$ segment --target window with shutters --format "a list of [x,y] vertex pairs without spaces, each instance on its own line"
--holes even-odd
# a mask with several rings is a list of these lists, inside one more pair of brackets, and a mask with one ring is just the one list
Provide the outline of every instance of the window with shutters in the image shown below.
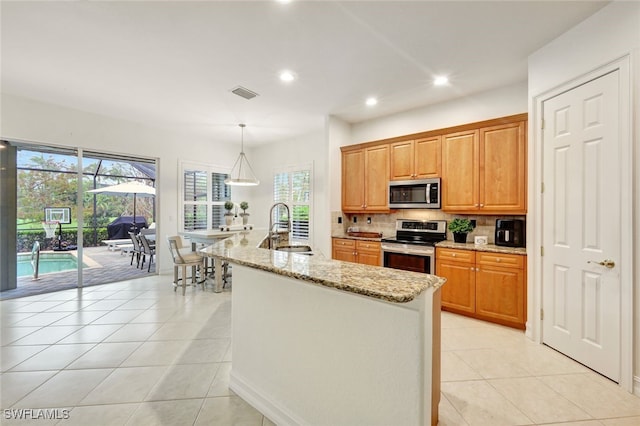
[[[282,202],[286,204],[290,210],[292,228],[290,238],[295,241],[303,241],[310,243],[312,238],[311,231],[311,221],[312,165],[305,165],[303,166],[292,167],[274,173],[274,188],[273,199],[275,203]],[[282,208],[274,209],[274,223],[284,220],[286,216],[286,209]]]
[[224,179],[228,177],[227,173],[207,165],[188,163],[182,163],[182,183],[181,187],[182,193],[181,225],[183,231],[217,228],[224,223],[224,202],[231,199],[231,187],[224,184]]

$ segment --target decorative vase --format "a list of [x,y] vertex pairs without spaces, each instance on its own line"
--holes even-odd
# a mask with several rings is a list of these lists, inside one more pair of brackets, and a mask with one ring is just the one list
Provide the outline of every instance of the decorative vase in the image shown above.
[[233,222],[233,215],[231,214],[227,215],[225,215],[225,222],[227,226],[231,226]]
[[466,243],[467,237],[467,233],[458,233],[454,232],[453,234],[454,238],[454,242],[459,243]]
[[248,223],[249,218],[249,214],[247,213],[243,213],[242,215],[241,213],[242,219],[242,221],[243,225],[247,225]]

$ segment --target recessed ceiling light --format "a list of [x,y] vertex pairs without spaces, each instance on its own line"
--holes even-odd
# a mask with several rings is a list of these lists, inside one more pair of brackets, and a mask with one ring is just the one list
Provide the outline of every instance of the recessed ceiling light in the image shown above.
[[378,102],[378,100],[374,97],[370,97],[368,98],[367,98],[365,103],[366,103],[367,106],[375,106]]
[[436,86],[442,86],[447,85],[449,81],[447,76],[439,76],[437,77],[435,77],[434,80],[433,84]]
[[295,80],[295,75],[290,71],[286,70],[281,72],[279,77],[281,81],[286,82],[290,82],[294,80]]
[[291,3],[292,0],[276,0],[278,3],[285,4]]

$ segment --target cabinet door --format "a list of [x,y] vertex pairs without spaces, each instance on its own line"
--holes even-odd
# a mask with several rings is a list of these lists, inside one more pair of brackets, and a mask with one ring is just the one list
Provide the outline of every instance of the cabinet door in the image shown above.
[[358,263],[370,265],[375,266],[381,266],[381,244],[376,242],[362,241],[357,241],[356,247],[357,259]]
[[336,260],[355,262],[355,242],[354,240],[334,238],[332,245],[332,258]]
[[365,150],[364,190],[365,194],[364,209],[368,211],[389,212],[388,202],[389,168],[389,145],[383,145],[374,147]]
[[461,132],[445,135],[442,139],[442,209],[446,211],[461,212],[475,212],[479,209],[478,194],[478,173],[479,169],[478,156],[478,130]]
[[390,180],[408,180],[414,178],[415,171],[414,168],[414,141],[400,141],[402,142],[397,142],[390,145]]
[[353,211],[362,211],[364,208],[364,192],[365,160],[364,150],[356,150],[354,151],[347,151],[342,153],[342,210],[346,212]]
[[440,260],[436,258],[436,274],[447,279],[447,281],[442,287],[441,293],[442,299],[442,306],[451,310],[466,313],[475,313],[476,309],[476,298],[475,269],[474,264],[452,262],[445,260]]
[[481,265],[476,273],[476,314],[481,317],[514,326],[524,329],[526,317],[525,309],[524,270],[514,268],[501,268]]
[[414,173],[414,177],[419,178],[424,178],[441,177],[441,137],[439,136],[423,139],[414,141],[415,150]]
[[481,172],[479,176],[479,200],[480,208],[483,212],[512,213],[526,213],[526,130],[525,121],[507,124],[480,129],[479,150],[479,163]]

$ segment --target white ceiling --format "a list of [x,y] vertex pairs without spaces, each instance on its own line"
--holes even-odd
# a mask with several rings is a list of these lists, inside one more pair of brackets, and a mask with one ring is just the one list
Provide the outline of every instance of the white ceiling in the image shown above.
[[[437,2],[431,1],[294,1],[288,4],[265,1],[62,2],[1,2],[2,92],[123,119],[202,134],[213,140],[239,143],[238,123],[246,122],[245,143],[251,145],[299,136],[322,128],[325,116],[332,114],[353,123],[527,80],[527,56],[604,6],[608,2],[580,1]],[[229,92],[239,84],[261,95],[248,101]],[[298,80],[284,85],[277,77],[282,69],[294,70]],[[448,87],[433,87],[432,78],[439,74],[448,74],[451,81]],[[365,107],[364,100],[371,95],[380,98],[377,107]]]

